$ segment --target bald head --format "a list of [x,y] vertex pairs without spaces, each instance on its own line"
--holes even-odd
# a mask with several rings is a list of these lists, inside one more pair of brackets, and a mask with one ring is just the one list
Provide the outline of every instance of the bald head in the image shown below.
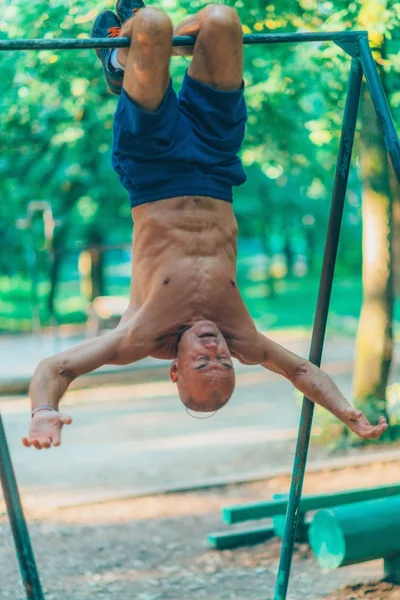
[[199,321],[183,334],[179,344],[177,357],[171,366],[170,373],[172,381],[177,383],[178,391],[183,404],[193,411],[204,412],[216,411],[226,404],[232,395],[235,385],[235,375],[229,350],[225,339],[215,324],[209,321]]

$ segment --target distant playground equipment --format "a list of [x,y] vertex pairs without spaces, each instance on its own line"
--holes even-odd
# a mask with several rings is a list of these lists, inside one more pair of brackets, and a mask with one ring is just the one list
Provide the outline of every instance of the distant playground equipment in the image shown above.
[[98,296],[90,304],[87,311],[88,315],[87,328],[88,335],[98,335],[104,329],[115,328],[128,307],[129,299],[125,296]]
[[[400,583],[400,484],[351,490],[329,494],[307,495],[302,497],[299,508],[297,540],[304,542],[308,540],[319,565],[324,568],[333,569],[343,566],[382,558],[384,562],[384,574],[395,583]],[[264,542],[274,536],[283,537],[288,500],[288,494],[276,494],[272,501],[225,507],[222,511],[222,518],[228,525],[251,520],[270,518],[274,520],[272,525],[239,531],[211,533],[208,537],[209,544],[219,550],[229,549]],[[317,510],[312,519],[309,513]]]
[[105,285],[99,286],[94,285],[95,262],[100,260],[101,255],[106,252],[112,250],[124,250],[130,248],[130,244],[117,244],[113,245],[99,245],[88,247],[82,250],[79,255],[78,265],[80,280],[81,295],[89,302],[87,310],[87,335],[98,335],[102,330],[107,329],[115,328],[124,314],[129,304],[129,300],[128,296],[116,295],[106,295],[103,291]]
[[41,219],[43,228],[41,249],[45,250],[47,254],[50,267],[53,263],[54,259],[54,249],[53,244],[55,227],[60,226],[63,221],[54,219],[52,207],[50,201],[38,200],[33,200],[27,205],[26,217],[17,219],[16,224],[17,228],[28,231],[30,235],[30,242],[28,248],[28,261],[30,273],[31,287],[32,321],[33,333],[39,333],[41,329],[41,324],[38,294],[38,289],[39,279],[37,262],[38,242],[36,238],[34,224],[36,218]]
[[[131,242],[112,244],[95,244],[72,247],[54,248],[54,236],[55,228],[62,225],[62,221],[54,218],[52,206],[48,200],[34,200],[28,204],[25,217],[17,219],[16,224],[17,228],[27,232],[26,241],[26,252],[30,278],[30,291],[32,330],[34,334],[40,334],[42,329],[41,312],[41,301],[39,297],[39,284],[41,280],[39,263],[41,253],[45,256],[46,265],[51,269],[56,258],[74,255],[78,255],[78,266],[80,289],[82,295],[88,302],[87,313],[88,317],[87,330],[88,334],[97,334],[104,329],[115,327],[124,313],[129,303],[128,296],[102,294],[103,286],[98,286],[98,265],[105,253],[118,250],[131,252]],[[53,304],[52,306],[51,321],[53,326],[58,324]]]

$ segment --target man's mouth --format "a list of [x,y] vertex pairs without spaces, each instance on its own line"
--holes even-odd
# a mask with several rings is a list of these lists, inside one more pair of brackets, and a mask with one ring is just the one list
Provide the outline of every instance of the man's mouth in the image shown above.
[[198,338],[203,338],[210,337],[215,338],[218,336],[214,333],[210,332],[206,332],[199,335],[198,334]]

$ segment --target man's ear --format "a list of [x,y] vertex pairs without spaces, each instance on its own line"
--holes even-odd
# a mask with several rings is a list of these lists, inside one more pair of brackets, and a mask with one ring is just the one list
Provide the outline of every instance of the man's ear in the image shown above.
[[178,379],[178,364],[176,360],[174,360],[171,365],[170,368],[170,378],[173,383],[176,383]]

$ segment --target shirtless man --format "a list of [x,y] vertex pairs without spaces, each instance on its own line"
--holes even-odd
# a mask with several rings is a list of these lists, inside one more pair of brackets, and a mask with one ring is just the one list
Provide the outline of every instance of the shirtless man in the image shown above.
[[[246,119],[242,77],[243,63],[242,28],[236,12],[227,6],[210,5],[173,30],[169,16],[155,8],[144,8],[140,0],[117,0],[117,15],[108,10],[97,18],[92,35],[96,37],[118,36],[131,38],[130,49],[97,50],[110,90],[120,95],[114,126],[113,164],[129,194],[135,226],[130,304],[118,327],[113,331],[44,360],[39,364],[31,383],[32,417],[28,436],[22,444],[40,449],[59,445],[62,425],[71,423],[71,418],[58,412],[59,402],[73,379],[106,364],[129,364],[148,356],[172,360],[170,375],[184,404],[191,409],[201,412],[218,410],[227,403],[234,389],[235,379],[232,357],[247,365],[259,364],[287,378],[312,401],[326,408],[362,438],[378,438],[388,426],[383,417],[376,426],[370,424],[363,413],[351,407],[329,376],[308,361],[295,355],[258,332],[244,304],[236,284],[236,254],[237,224],[232,208],[232,186],[241,184],[245,179],[238,153],[243,139]],[[171,85],[169,70],[170,57],[175,54],[194,55],[177,101]],[[195,48],[172,48],[173,33],[196,36]]]

